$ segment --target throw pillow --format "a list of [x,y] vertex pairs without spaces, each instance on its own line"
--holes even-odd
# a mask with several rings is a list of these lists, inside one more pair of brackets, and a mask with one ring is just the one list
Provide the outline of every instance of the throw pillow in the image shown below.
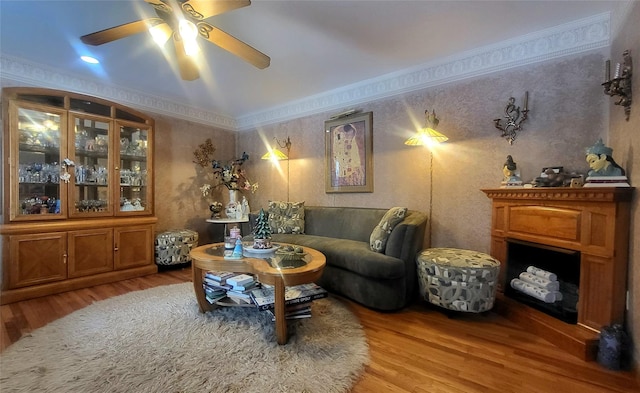
[[279,233],[292,234],[304,234],[304,201],[300,202],[269,201],[268,206],[268,220],[273,234]]
[[372,251],[380,252],[380,253],[384,252],[388,238],[394,227],[404,219],[406,215],[407,209],[406,207],[393,207],[387,211],[376,227],[374,228],[370,237],[370,247]]

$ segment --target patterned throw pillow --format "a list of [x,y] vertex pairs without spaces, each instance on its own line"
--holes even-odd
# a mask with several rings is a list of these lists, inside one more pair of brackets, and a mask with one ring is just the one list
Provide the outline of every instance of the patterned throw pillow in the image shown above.
[[268,206],[268,219],[271,230],[273,234],[279,233],[292,234],[304,234],[304,201],[300,202],[269,201]]
[[394,227],[405,218],[407,211],[407,207],[393,207],[387,211],[379,223],[374,229],[370,237],[370,247],[372,251],[380,252],[380,253],[384,252],[388,238]]

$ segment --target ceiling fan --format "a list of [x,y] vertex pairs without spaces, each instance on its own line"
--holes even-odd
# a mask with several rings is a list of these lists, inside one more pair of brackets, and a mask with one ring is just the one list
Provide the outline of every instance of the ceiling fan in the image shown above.
[[263,69],[270,65],[270,58],[266,55],[240,40],[204,21],[207,18],[250,5],[250,0],[144,0],[154,7],[158,18],[150,18],[124,24],[89,34],[80,37],[82,42],[89,45],[100,45],[146,31],[150,32],[156,41],[163,45],[172,35],[174,43],[178,67],[183,80],[195,80],[200,76],[193,54],[197,53],[198,47],[196,41],[198,36],[218,46],[239,57],[258,68]]

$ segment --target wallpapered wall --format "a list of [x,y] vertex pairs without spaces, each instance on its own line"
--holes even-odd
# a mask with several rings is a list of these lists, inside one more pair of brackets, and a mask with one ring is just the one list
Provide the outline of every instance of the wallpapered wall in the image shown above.
[[[600,86],[603,75],[603,53],[591,54],[520,68],[362,105],[357,108],[373,112],[373,134],[374,192],[358,194],[326,194],[324,190],[324,122],[332,113],[311,116],[239,134],[238,149],[245,150],[253,157],[259,157],[276,135],[280,139],[290,136],[292,143],[290,167],[290,199],[312,205],[383,207],[402,206],[429,212],[429,152],[423,147],[411,147],[403,144],[415,129],[424,125],[424,111],[435,109],[440,119],[438,130],[451,138],[434,151],[433,184],[432,242],[434,246],[462,247],[489,252],[490,201],[480,189],[499,187],[502,176],[501,168],[508,154],[513,156],[524,180],[530,180],[540,174],[542,168],[548,166],[564,166],[565,170],[584,172],[588,169],[583,151],[605,133],[607,102]],[[266,205],[268,199],[286,199],[286,161],[278,168],[269,163],[253,159],[245,167],[260,184],[258,192],[251,196],[252,208]],[[513,146],[502,139],[492,120],[503,115],[508,98],[513,95],[521,106],[525,90],[529,91],[529,118]]]
[[638,98],[640,82],[640,72],[637,71],[640,57],[640,29],[631,22],[640,20],[640,3],[636,2],[628,15],[623,27],[613,41],[611,49],[611,63],[622,62],[622,51],[629,49],[635,61],[635,70],[632,82],[635,97],[635,101],[631,108],[630,120],[626,122],[623,107],[613,105],[614,99],[609,99],[610,116],[609,129],[611,146],[614,150],[614,158],[626,171],[631,184],[636,187],[632,204],[630,239],[628,286],[630,295],[629,300],[630,308],[627,320],[633,339],[635,351],[634,359],[637,367],[640,360],[640,208],[640,198],[638,194],[638,185],[640,185],[640,126],[640,109]]

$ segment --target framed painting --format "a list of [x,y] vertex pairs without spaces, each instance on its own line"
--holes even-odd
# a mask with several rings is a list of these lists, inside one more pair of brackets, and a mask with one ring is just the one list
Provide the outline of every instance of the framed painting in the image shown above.
[[354,192],[358,193],[373,192],[373,167],[372,162],[373,158],[372,139],[372,112],[367,112],[325,121],[325,192],[330,193],[345,193]]

